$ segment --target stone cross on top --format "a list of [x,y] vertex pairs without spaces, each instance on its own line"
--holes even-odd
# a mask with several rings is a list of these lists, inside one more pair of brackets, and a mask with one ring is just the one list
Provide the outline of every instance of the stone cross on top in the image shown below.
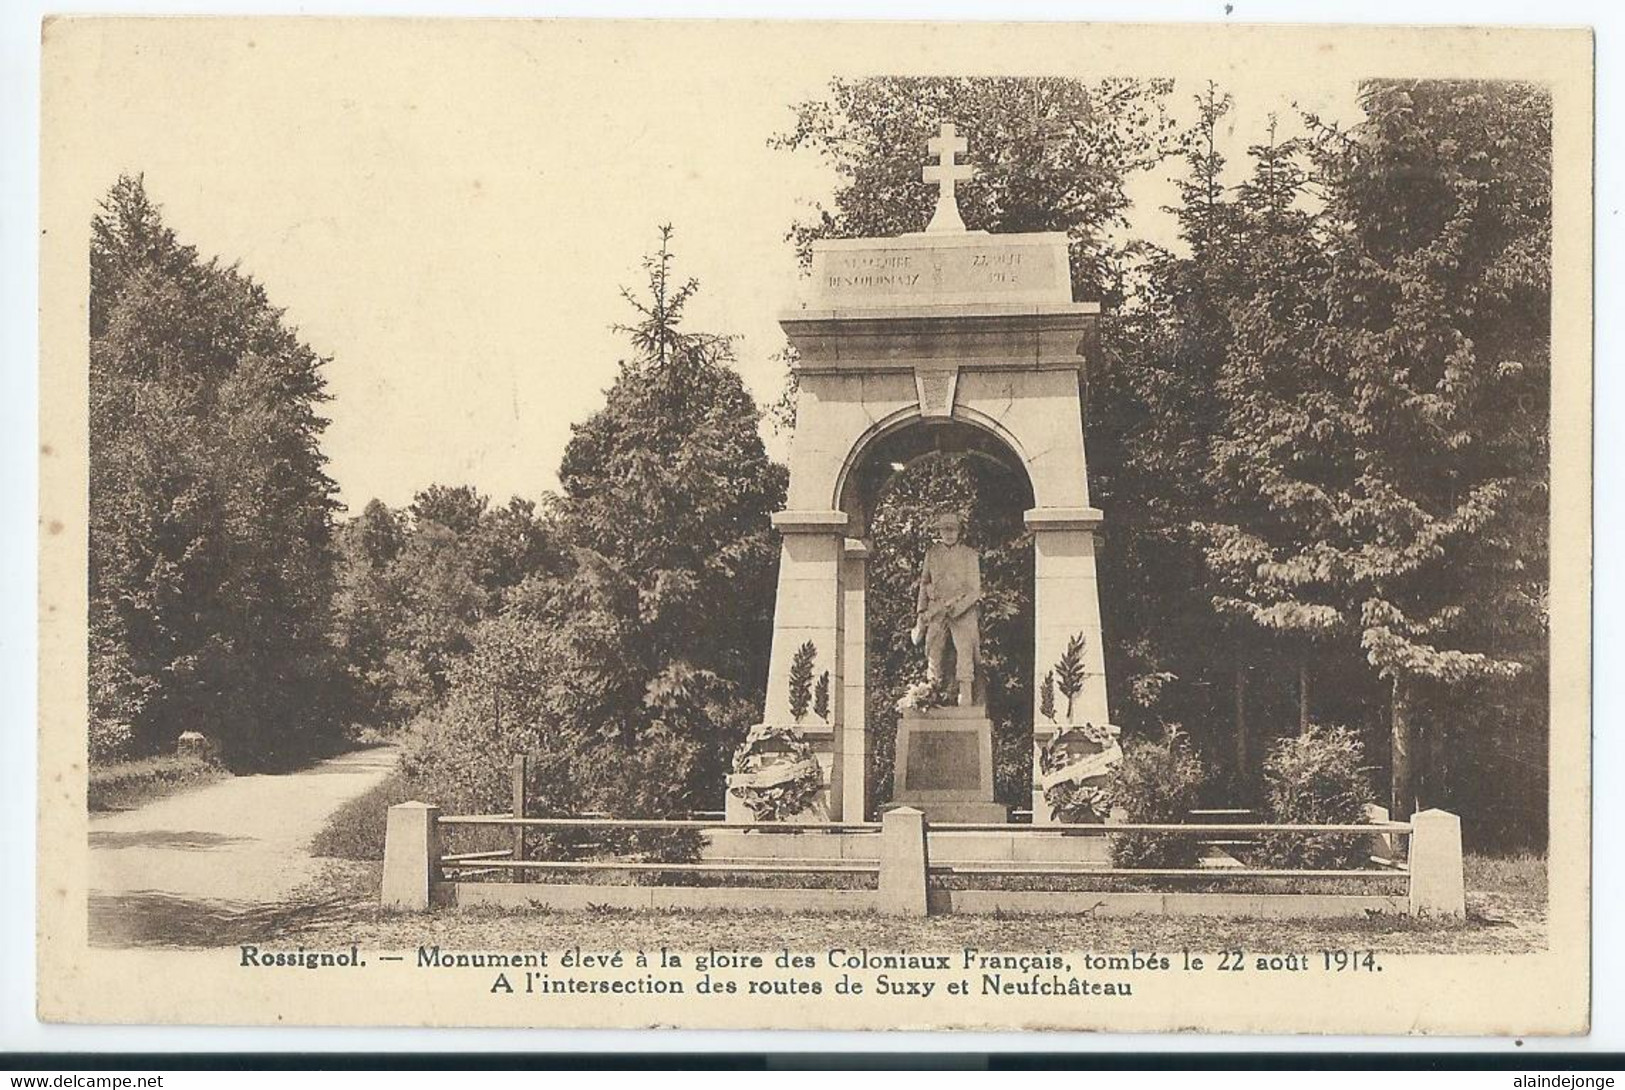
[[939,163],[925,165],[922,172],[923,181],[939,185],[939,192],[935,211],[926,229],[926,233],[965,232],[966,228],[958,209],[955,185],[958,180],[969,180],[977,173],[971,164],[956,162],[956,155],[967,152],[968,144],[964,138],[957,136],[955,124],[943,123],[938,136],[927,141],[928,152],[938,157]]

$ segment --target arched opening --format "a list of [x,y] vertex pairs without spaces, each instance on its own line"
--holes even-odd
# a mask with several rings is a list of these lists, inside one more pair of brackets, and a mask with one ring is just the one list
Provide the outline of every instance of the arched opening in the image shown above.
[[1027,507],[1034,505],[1033,487],[1022,458],[1010,441],[990,428],[958,418],[924,418],[914,413],[883,424],[856,446],[837,482],[836,508],[849,516],[847,535],[867,539],[869,522],[876,500],[891,478],[916,460],[931,455],[963,455],[987,461],[1005,468],[1018,484]]
[[891,798],[899,697],[925,674],[924,652],[910,641],[918,577],[925,550],[932,540],[931,515],[947,507],[966,514],[966,539],[981,555],[982,696],[994,725],[995,793],[999,801],[1024,808],[1030,798],[1034,608],[1033,549],[1022,516],[1033,504],[1032,486],[1020,457],[1004,440],[980,426],[957,420],[924,420],[917,417],[896,423],[863,446],[843,477],[840,502],[850,519],[848,535],[864,537],[870,545],[865,606],[867,676],[865,720],[868,742],[867,798],[874,810]]

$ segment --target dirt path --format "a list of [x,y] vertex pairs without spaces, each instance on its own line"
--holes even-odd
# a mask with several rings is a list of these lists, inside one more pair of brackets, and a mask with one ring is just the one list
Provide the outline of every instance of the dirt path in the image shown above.
[[331,906],[314,886],[324,863],[308,854],[308,845],[334,810],[379,783],[395,767],[396,751],[376,747],[333,758],[294,774],[239,776],[122,813],[92,816],[89,834],[91,853],[90,937],[98,945],[214,946],[263,935],[267,928],[319,918]]

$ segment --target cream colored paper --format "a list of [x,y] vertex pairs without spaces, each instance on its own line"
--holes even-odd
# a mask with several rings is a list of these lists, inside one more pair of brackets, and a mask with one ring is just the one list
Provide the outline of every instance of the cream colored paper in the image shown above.
[[[151,1023],[899,1029],[923,1027],[1337,1033],[1560,1034],[1585,1032],[1589,1016],[1589,812],[1592,48],[1589,32],[1463,28],[310,20],[306,19],[51,19],[43,32],[41,439],[39,1013],[46,1020]],[[489,973],[418,971],[408,962],[349,973],[245,972],[236,952],[93,949],[86,942],[86,314],[88,222],[118,169],[141,171],[144,163],[106,161],[120,118],[162,116],[153,160],[263,154],[272,140],[319,172],[351,155],[358,125],[377,139],[366,151],[389,171],[387,186],[355,189],[354,201],[418,184],[410,141],[391,159],[391,132],[420,109],[452,108],[512,141],[549,140],[549,118],[569,114],[572,138],[592,130],[594,116],[635,117],[651,98],[704,86],[713,94],[752,97],[784,91],[786,106],[834,77],[874,74],[1171,75],[1187,97],[1209,80],[1290,97],[1296,87],[1348,86],[1365,77],[1513,78],[1547,83],[1554,103],[1551,815],[1549,949],[1520,955],[1383,956],[1381,975],[1144,974],[1131,1001],[834,995],[841,971],[764,915],[759,950],[770,959],[782,946],[816,955],[823,995],[790,999],[581,996],[542,1008],[524,997],[491,993]],[[638,144],[597,148],[607,169],[583,177],[537,176],[535,200],[559,217],[573,215],[573,201],[625,206],[655,224],[672,151],[655,141],[650,158]],[[406,221],[379,262],[358,251],[355,277],[417,275],[429,268],[421,305],[455,307],[463,291],[506,290],[477,259],[481,251],[412,250]],[[417,445],[481,450],[474,465],[533,496],[549,484],[527,450],[510,467],[477,442],[487,422],[435,415],[428,405],[388,426]],[[210,218],[176,225],[185,241],[231,259],[229,226],[265,212],[222,193]],[[788,267],[782,280],[727,302],[726,317],[768,328],[794,284]],[[544,376],[563,420],[580,419],[607,379],[557,370]],[[244,123],[229,137],[192,121],[222,104],[193,98],[199,72],[235,92]],[[575,289],[571,273],[588,255],[550,249],[546,237],[521,239],[562,299]],[[412,94],[374,101],[328,97],[334,66],[394,89],[407,72]],[[492,74],[508,66],[546,70],[557,99],[508,98]],[[403,359],[401,368],[447,369],[449,382],[484,382],[477,329],[467,359]],[[726,175],[730,117],[710,118],[718,136],[677,168]],[[346,465],[371,481],[390,450],[344,434]],[[332,299],[346,326],[407,320],[358,310],[341,290]],[[446,194],[446,215],[457,215],[477,193]],[[292,221],[255,225],[268,234],[313,226]],[[252,108],[270,103],[274,125],[262,126]],[[497,173],[506,150],[496,139],[489,150]]]

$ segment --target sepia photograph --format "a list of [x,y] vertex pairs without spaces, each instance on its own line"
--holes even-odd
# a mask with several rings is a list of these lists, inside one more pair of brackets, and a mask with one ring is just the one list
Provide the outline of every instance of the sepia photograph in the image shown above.
[[42,30],[39,1013],[46,1022],[1566,1035],[1590,1026],[1592,46],[1587,30],[1303,26],[53,17]]

